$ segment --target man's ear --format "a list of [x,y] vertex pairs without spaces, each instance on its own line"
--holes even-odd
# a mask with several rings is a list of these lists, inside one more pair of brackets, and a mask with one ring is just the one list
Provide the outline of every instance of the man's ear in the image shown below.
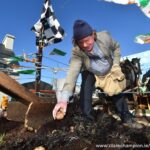
[[77,46],[77,41],[74,39],[72,39],[72,42],[73,46]]
[[95,42],[96,41],[97,37],[96,31],[94,30],[92,34],[94,38]]

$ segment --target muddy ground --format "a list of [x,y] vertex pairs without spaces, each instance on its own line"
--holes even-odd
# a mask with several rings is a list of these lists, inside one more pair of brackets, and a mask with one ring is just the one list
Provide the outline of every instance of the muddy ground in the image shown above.
[[64,120],[58,121],[52,121],[46,124],[39,129],[36,133],[28,131],[24,128],[24,124],[20,122],[9,121],[9,120],[2,118],[0,120],[0,135],[5,137],[1,141],[0,146],[0,150],[32,150],[39,146],[43,146],[47,150],[85,150],[108,149],[137,149],[150,148],[150,127],[143,126],[143,129],[135,129],[122,126],[121,122],[108,115],[100,110],[96,111],[97,118],[95,122],[88,123],[83,119],[79,109],[75,106],[70,106],[71,111],[66,116]]

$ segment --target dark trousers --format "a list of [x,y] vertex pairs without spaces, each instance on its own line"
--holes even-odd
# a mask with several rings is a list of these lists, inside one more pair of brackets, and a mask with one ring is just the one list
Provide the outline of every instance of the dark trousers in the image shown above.
[[129,113],[128,107],[127,103],[125,99],[125,95],[122,93],[119,94],[111,97],[112,99],[112,101],[118,114],[120,115],[121,119],[124,118],[125,115]]
[[94,89],[95,81],[96,81],[94,76],[92,72],[91,74],[89,71],[83,71],[81,74],[82,80],[80,94],[80,106],[83,113],[83,114],[89,116],[92,111],[92,97]]
[[[88,71],[83,71],[81,74],[82,79],[80,95],[80,106],[83,113],[84,114],[88,116],[92,111],[92,96],[95,86],[94,87],[96,79],[95,78],[94,74]],[[127,102],[126,102],[124,94],[120,93],[120,94],[113,96],[110,98],[112,99],[117,112],[120,116],[122,116],[127,113],[129,112]]]

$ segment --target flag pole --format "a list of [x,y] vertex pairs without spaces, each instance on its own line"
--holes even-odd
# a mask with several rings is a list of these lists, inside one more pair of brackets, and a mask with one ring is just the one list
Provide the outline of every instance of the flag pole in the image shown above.
[[41,30],[40,39],[38,47],[38,52],[36,54],[36,64],[35,62],[36,71],[35,86],[35,91],[38,96],[38,94],[39,90],[40,92],[40,87],[41,75],[41,71],[42,61],[43,49],[44,45],[43,38],[43,27]]
[[[54,14],[54,12],[49,0],[45,0],[40,19],[34,25],[31,29],[31,30],[35,32],[36,36],[36,45],[38,46],[38,50],[36,58],[37,59],[35,64],[36,70],[35,85],[35,89],[37,95],[40,89],[41,70],[42,59],[43,47],[47,46],[53,43],[56,43],[61,42],[64,36],[64,30],[60,25],[60,24],[56,18]],[[58,50],[54,50],[57,51],[58,53]],[[59,52],[60,54],[60,51]]]

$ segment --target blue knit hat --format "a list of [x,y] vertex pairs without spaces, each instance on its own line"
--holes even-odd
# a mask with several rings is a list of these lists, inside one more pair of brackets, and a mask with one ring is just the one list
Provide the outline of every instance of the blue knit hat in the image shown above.
[[82,20],[77,20],[74,22],[73,31],[73,38],[76,40],[80,40],[92,34],[93,30],[92,28],[86,21]]

